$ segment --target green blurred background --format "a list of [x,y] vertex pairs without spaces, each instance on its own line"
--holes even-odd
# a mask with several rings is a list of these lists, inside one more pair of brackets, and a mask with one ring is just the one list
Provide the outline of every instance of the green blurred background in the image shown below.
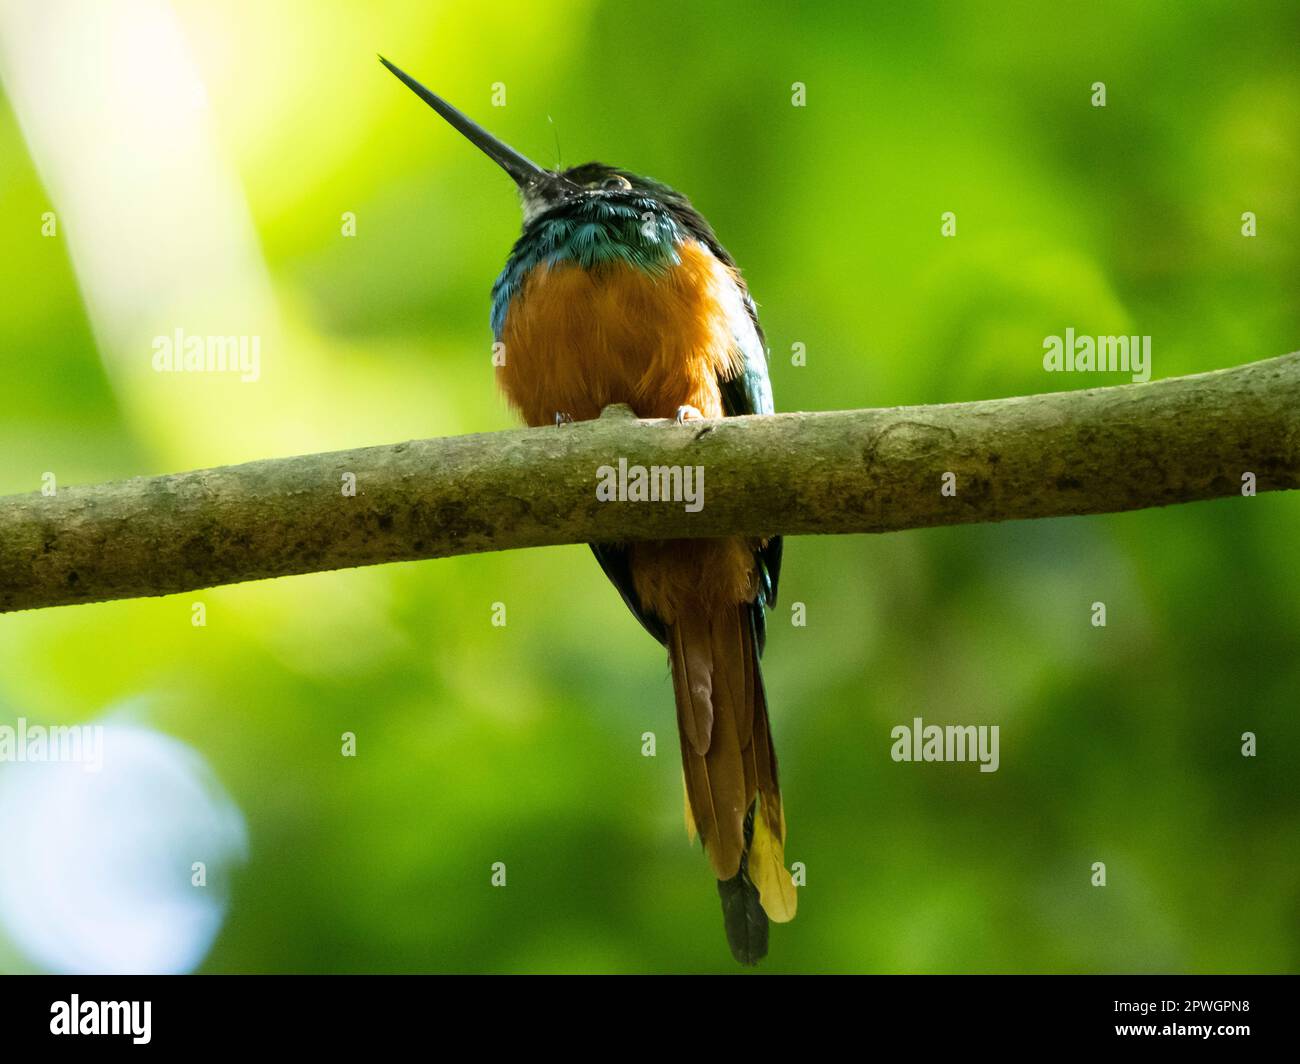
[[[1153,379],[1235,365],[1298,347],[1297,173],[1300,168],[1300,20],[1295,3],[757,5],[573,3],[0,3],[0,493],[36,491],[48,470],[64,485],[511,426],[489,368],[488,290],[520,226],[511,183],[379,67],[381,51],[540,163],[602,159],[686,190],[744,268],[769,337],[778,411],[949,402],[1125,382],[1124,375],[1048,377],[1041,368],[1043,337],[1064,332],[1152,335]],[[789,820],[787,858],[807,865],[797,920],[774,930],[767,972],[1294,971],[1300,966],[1299,498],[1271,495],[1114,516],[790,541],[765,665]],[[685,839],[670,678],[661,652],[640,630],[582,546],[327,573],[177,596],[0,616],[0,721],[92,721],[119,709],[198,752],[247,823],[247,859],[219,862],[208,874],[229,908],[199,971],[732,971],[708,863]],[[152,372],[150,337],[176,328],[262,336],[262,378],[255,383]],[[1001,770],[891,762],[889,729],[912,719],[1001,725]],[[190,884],[188,851],[132,874],[135,910]],[[22,946],[12,913],[0,937],[0,971],[69,966]],[[0,838],[0,859],[21,887],[24,857]],[[1259,757],[1241,757],[1242,732],[1259,735]],[[957,213],[957,237],[940,237],[941,212]],[[1256,212],[1259,236],[1241,236],[1241,212]],[[357,734],[358,757],[339,756],[345,731]],[[1089,624],[1096,600],[1108,604],[1108,627]],[[644,731],[657,733],[658,757],[640,755]],[[1107,863],[1108,886],[1089,884],[1094,861]],[[490,886],[495,861],[507,863],[508,887]],[[1106,83],[1107,107],[1090,105],[1093,82]],[[807,85],[807,107],[791,106],[792,83]]]

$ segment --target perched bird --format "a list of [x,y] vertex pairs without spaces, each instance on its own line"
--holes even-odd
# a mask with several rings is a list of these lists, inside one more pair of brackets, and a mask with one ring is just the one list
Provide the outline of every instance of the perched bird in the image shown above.
[[[505,353],[497,374],[506,396],[530,426],[597,418],[607,404],[626,403],[642,418],[694,419],[774,412],[757,309],[733,260],[689,199],[667,185],[596,161],[556,172],[535,165],[382,57],[388,69],[515,180],[523,205],[523,230],[492,290],[491,326]],[[776,601],[782,541],[735,538],[592,544],[596,558],[640,623],[667,649],[673,679],[684,776],[688,833],[699,836],[717,877],[728,943],[738,962],[753,965],[767,953],[769,920],[790,921],[796,909],[795,887],[784,863],[785,822],[759,658],[765,643],[765,610]]]

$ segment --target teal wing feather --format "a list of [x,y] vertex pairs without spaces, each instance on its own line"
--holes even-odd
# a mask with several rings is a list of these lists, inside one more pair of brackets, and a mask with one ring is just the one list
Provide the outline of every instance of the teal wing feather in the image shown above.
[[[719,381],[726,416],[774,413],[774,405],[763,334],[758,322],[756,307],[748,292],[741,289],[746,321],[736,323],[737,346],[742,355],[740,371],[732,378]],[[782,538],[778,536],[768,540],[766,544],[755,552],[760,578],[758,597],[751,610],[756,644],[761,655],[766,643],[766,625],[765,610],[773,607],[776,601],[783,550]]]

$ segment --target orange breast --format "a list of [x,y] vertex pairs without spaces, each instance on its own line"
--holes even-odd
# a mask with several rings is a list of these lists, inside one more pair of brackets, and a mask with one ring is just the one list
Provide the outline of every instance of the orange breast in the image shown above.
[[730,376],[739,368],[731,315],[738,306],[733,273],[703,245],[692,240],[679,248],[681,263],[655,275],[618,261],[587,270],[570,263],[533,268],[509,306],[502,333],[504,362],[497,370],[501,387],[529,425],[552,424],[558,411],[579,420],[594,419],[608,403],[628,403],[640,417],[670,417],[686,404],[711,417],[723,415],[717,376]]
[[[558,411],[580,420],[594,419],[608,403],[628,403],[641,418],[668,418],[688,404],[707,417],[723,416],[718,376],[730,377],[740,368],[731,314],[742,313],[732,272],[703,245],[692,241],[679,248],[681,264],[654,275],[624,263],[610,263],[589,271],[572,264],[534,267],[510,304],[503,329],[504,361],[497,370],[504,392],[530,426],[551,425]],[[650,610],[671,625],[685,609],[710,612],[721,604],[753,600],[756,577],[751,543],[740,539],[641,542],[631,546],[629,560],[638,596]]]

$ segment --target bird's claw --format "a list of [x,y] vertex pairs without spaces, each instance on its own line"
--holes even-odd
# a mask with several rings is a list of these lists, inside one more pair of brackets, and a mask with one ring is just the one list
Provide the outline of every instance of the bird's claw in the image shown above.
[[682,425],[689,420],[703,420],[703,414],[696,407],[689,405],[682,405],[676,410],[675,420],[678,425]]
[[575,421],[572,415],[562,411],[556,411],[554,416],[556,428],[566,424],[571,424]]

